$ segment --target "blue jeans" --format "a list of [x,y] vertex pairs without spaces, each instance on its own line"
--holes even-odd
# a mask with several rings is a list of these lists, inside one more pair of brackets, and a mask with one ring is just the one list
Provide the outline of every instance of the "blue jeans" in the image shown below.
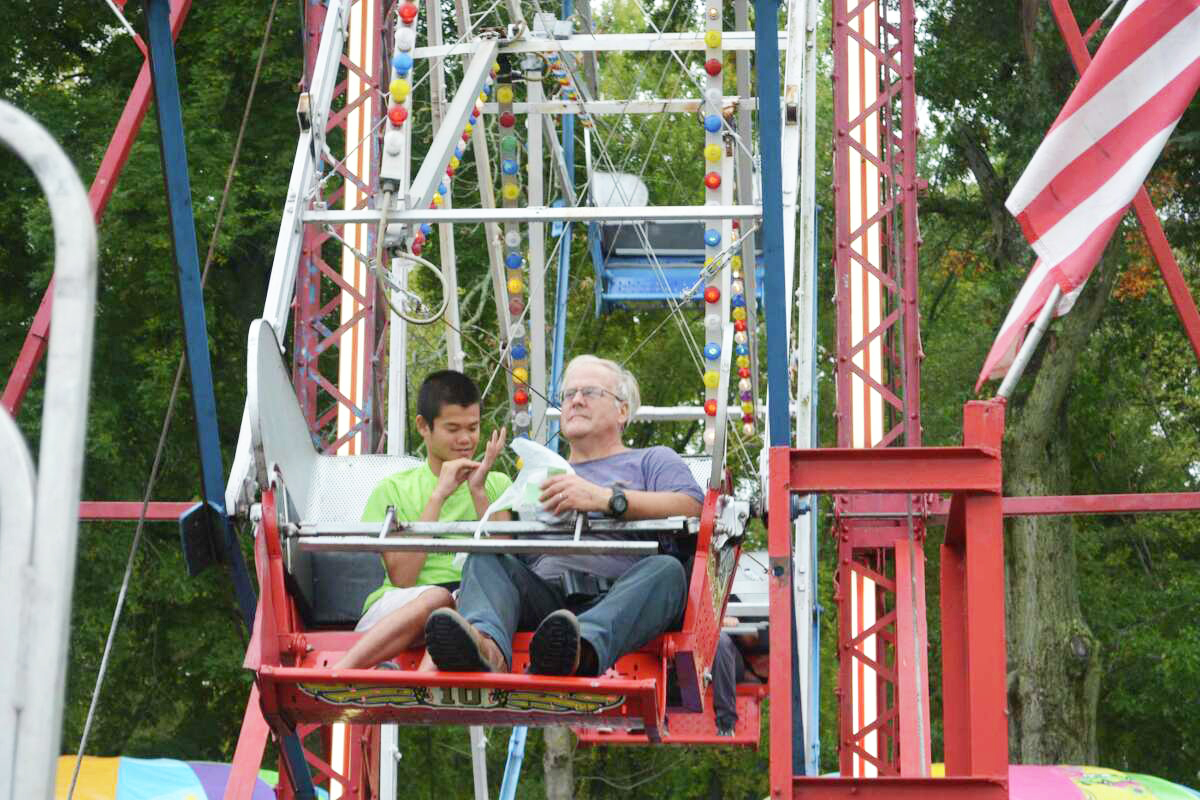
[[681,563],[672,556],[659,555],[644,557],[622,574],[602,597],[569,604],[561,587],[543,579],[521,560],[509,554],[471,554],[465,562],[457,605],[459,612],[481,632],[490,637],[501,649],[508,663],[512,665],[512,638],[517,630],[533,631],[552,612],[565,608],[577,614],[582,637],[595,651],[601,675],[621,656],[640,647],[656,636],[681,625],[686,602],[686,577]]

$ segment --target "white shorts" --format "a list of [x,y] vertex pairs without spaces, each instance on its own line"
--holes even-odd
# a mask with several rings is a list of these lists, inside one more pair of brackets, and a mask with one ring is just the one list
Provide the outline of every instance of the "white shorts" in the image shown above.
[[385,617],[416,599],[426,591],[441,588],[435,585],[417,585],[419,586],[389,589],[373,604],[367,610],[356,624],[355,632],[364,632],[379,622]]

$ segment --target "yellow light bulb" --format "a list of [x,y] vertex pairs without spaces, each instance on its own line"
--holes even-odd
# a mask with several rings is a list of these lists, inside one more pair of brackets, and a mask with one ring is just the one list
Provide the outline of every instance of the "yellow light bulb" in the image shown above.
[[753,413],[753,405],[751,401],[746,401],[741,404],[741,408],[744,414],[749,414]]
[[434,207],[440,208],[443,204],[443,197],[439,192],[435,192],[432,198],[432,203]]
[[510,294],[520,294],[523,290],[524,286],[522,282],[519,278],[511,278],[507,283],[507,288]]
[[731,317],[736,321],[740,321],[746,319],[746,313],[744,308],[740,307],[737,307],[732,310]]
[[396,78],[390,84],[389,88],[392,100],[398,103],[403,103],[408,96],[410,89],[410,85],[407,80],[400,78]]
[[750,360],[748,356],[736,356],[736,362],[737,366],[747,368],[750,366]]
[[528,380],[528,371],[522,367],[517,367],[512,372],[514,381],[519,384],[525,384]]
[[507,104],[513,102],[514,94],[512,88],[507,86],[502,86],[497,91],[497,101],[502,104]]
[[509,184],[502,187],[502,196],[508,200],[515,200],[519,196],[520,190],[519,186],[515,184]]
[[703,153],[706,160],[713,163],[720,161],[722,153],[720,145],[714,143],[710,143],[704,147]]
[[709,48],[716,48],[720,47],[722,39],[721,31],[717,30],[710,30],[705,33],[704,38],[706,46]]
[[706,388],[711,389],[716,389],[719,385],[720,377],[718,371],[710,370],[704,373],[703,382]]
[[734,270],[740,270],[742,265],[742,259],[740,255],[733,255],[731,258],[731,268]]

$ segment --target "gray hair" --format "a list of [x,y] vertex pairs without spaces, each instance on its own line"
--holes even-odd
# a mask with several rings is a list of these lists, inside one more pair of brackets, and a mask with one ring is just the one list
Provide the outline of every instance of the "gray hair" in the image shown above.
[[612,373],[616,379],[616,392],[621,401],[628,405],[627,426],[640,406],[640,391],[637,379],[631,372],[613,360],[601,358],[591,354],[584,354],[571,358],[563,372],[563,381],[573,367],[577,365],[590,365],[602,367]]

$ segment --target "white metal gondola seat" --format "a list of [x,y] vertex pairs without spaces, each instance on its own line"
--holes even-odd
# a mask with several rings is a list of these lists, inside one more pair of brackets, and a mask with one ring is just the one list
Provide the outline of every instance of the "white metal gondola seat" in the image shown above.
[[[414,459],[377,456],[334,457],[318,454],[300,412],[273,331],[265,322],[257,321],[250,333],[250,426],[261,499],[255,548],[260,591],[258,614],[245,665],[255,670],[264,715],[270,724],[290,730],[300,723],[347,721],[360,723],[577,725],[582,727],[643,728],[652,740],[660,739],[665,711],[668,670],[674,667],[685,708],[704,711],[704,693],[746,516],[745,507],[710,489],[700,521],[677,518],[626,523],[599,520],[592,527],[638,531],[647,541],[621,541],[583,538],[567,529],[526,522],[495,523],[518,535],[558,533],[559,539],[439,539],[473,523],[363,523],[358,520],[369,493],[383,476],[418,462]],[[349,630],[365,592],[377,586],[382,575],[379,553],[385,550],[540,552],[573,553],[604,552],[657,553],[657,536],[698,534],[684,626],[619,659],[613,670],[601,678],[567,678],[521,674],[527,659],[529,633],[516,635],[512,673],[416,673],[420,650],[397,657],[400,670],[331,670],[330,666],[352,645],[358,635]],[[338,598],[337,579],[355,575],[361,586]],[[708,472],[708,462],[691,464],[694,474]]]

